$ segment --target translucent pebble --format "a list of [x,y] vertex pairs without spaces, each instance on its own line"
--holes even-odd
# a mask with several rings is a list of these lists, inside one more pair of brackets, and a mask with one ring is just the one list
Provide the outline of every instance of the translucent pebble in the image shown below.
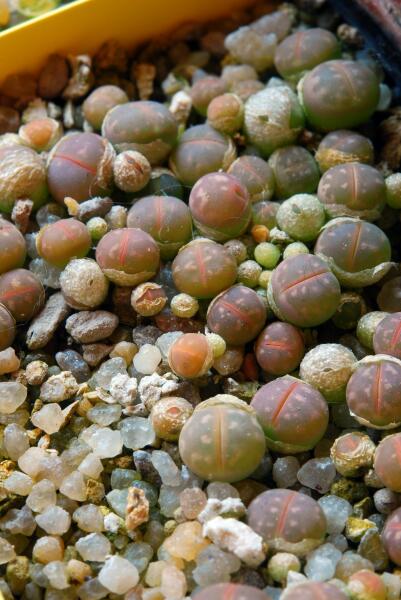
[[107,537],[100,533],[91,533],[81,538],[76,542],[75,546],[84,561],[104,562],[106,558],[111,552],[111,544]]
[[104,390],[109,391],[111,382],[114,377],[119,374],[127,375],[126,363],[122,357],[117,357],[106,361],[102,363],[102,364],[96,373],[92,377],[88,382],[89,386],[93,389],[97,387],[103,388]]
[[52,403],[42,407],[39,411],[34,412],[31,417],[31,420],[34,426],[44,431],[50,435],[60,430],[61,426],[63,425],[64,421],[63,411],[57,403]]
[[32,488],[33,484],[33,480],[27,475],[18,471],[14,471],[3,483],[5,489],[12,493],[23,496],[27,496],[30,492]]
[[95,532],[99,532],[103,531],[103,527],[104,519],[103,515],[99,507],[94,504],[86,504],[77,508],[72,515],[73,519],[81,530],[90,533]]
[[98,403],[86,413],[86,418],[91,421],[101,426],[107,426],[120,420],[122,409],[121,405],[113,404],[108,404]]
[[101,584],[111,592],[117,594],[125,594],[138,583],[139,577],[136,567],[126,559],[116,555],[111,557],[110,557],[100,571],[98,577]]
[[153,465],[158,472],[164,485],[176,487],[182,483],[181,476],[180,472],[177,466],[171,457],[167,452],[157,450],[153,450],[151,457],[151,460]]
[[165,536],[164,527],[158,520],[152,520],[148,522],[146,530],[144,537],[144,541],[148,543],[155,551],[159,548],[163,541]]
[[162,358],[161,352],[157,346],[150,344],[144,344],[139,350],[139,352],[134,356],[133,363],[134,367],[138,372],[143,374],[148,375],[152,374],[157,368]]
[[50,507],[55,505],[57,500],[56,489],[52,481],[44,479],[37,483],[33,486],[31,491],[27,498],[26,503],[34,512],[42,513],[46,509]]
[[128,495],[128,488],[121,490],[116,489],[109,492],[106,496],[107,501],[110,506],[120,517],[125,518],[126,514],[127,501]]
[[36,447],[30,447],[19,457],[18,461],[18,465],[21,470],[27,474],[34,478],[38,475],[41,467],[41,461],[46,457],[46,453],[43,449]]
[[168,486],[163,484],[160,489],[159,502],[161,512],[164,516],[169,517],[173,517],[175,511],[180,505],[180,492],[182,491],[181,486],[174,487]]
[[204,508],[207,502],[207,497],[205,493],[199,488],[186,488],[181,492],[179,497],[180,503],[181,508],[184,515],[188,520],[196,519],[199,514]]
[[17,461],[22,454],[30,447],[28,433],[22,426],[16,423],[11,423],[5,427],[3,434],[3,446],[10,459]]
[[37,527],[30,508],[25,505],[20,509],[10,509],[1,520],[1,529],[7,533],[18,535],[19,534],[26,536],[31,536]]
[[209,544],[198,556],[196,561],[197,565],[191,574],[198,585],[204,586],[211,585],[215,583],[226,582],[230,581],[230,574],[238,571],[241,566],[241,561],[233,554],[222,550],[214,544]]
[[103,470],[103,466],[100,459],[95,453],[90,453],[85,457],[79,465],[78,470],[84,475],[89,478],[98,479],[100,475]]
[[149,563],[153,556],[154,552],[153,548],[148,543],[142,542],[135,542],[137,543],[128,544],[124,550],[124,557],[132,563],[136,567],[139,574],[143,573],[146,569]]
[[207,486],[206,491],[208,498],[215,498],[221,500],[228,498],[239,498],[240,496],[239,492],[235,487],[228,483],[220,482],[212,482]]
[[397,575],[385,572],[380,575],[387,589],[387,600],[396,600],[400,598],[401,594],[401,578]]
[[78,501],[85,501],[87,494],[86,489],[86,485],[84,477],[80,471],[73,471],[64,478],[60,486],[60,492],[69,498]]
[[64,554],[64,544],[62,538],[55,537],[49,536],[42,536],[36,540],[35,544],[32,551],[32,556],[35,561],[45,564],[52,561],[57,561],[62,559]]
[[346,538],[343,534],[335,533],[330,535],[326,538],[326,542],[329,543],[333,544],[336,548],[342,552],[344,552],[349,549],[348,548],[348,542]]
[[166,362],[170,348],[174,341],[183,335],[183,332],[179,331],[173,331],[162,334],[157,340],[156,345],[160,350],[163,360]]
[[314,458],[305,463],[298,472],[298,479],[301,484],[318,492],[324,494],[329,490],[336,476],[336,469],[330,458]]
[[15,559],[16,558],[16,554],[14,548],[15,547],[4,538],[0,536],[0,565],[5,564]]
[[273,478],[278,488],[288,488],[294,485],[297,481],[297,474],[300,468],[300,464],[297,458],[293,456],[285,456],[277,459],[274,463],[272,473]]
[[347,519],[353,513],[353,506],[345,499],[335,495],[328,495],[319,499],[318,502],[325,515],[327,524],[327,532],[330,534],[340,533],[344,530]]
[[112,458],[122,453],[122,447],[123,443],[122,436],[119,431],[112,430],[105,427],[103,428],[99,428],[90,438],[87,442],[93,450],[94,454],[100,458]]
[[79,596],[80,600],[100,600],[104,598],[108,595],[108,590],[102,585],[97,577],[95,577],[83,583],[78,589]]
[[130,449],[137,450],[154,443],[156,438],[150,419],[139,417],[132,417],[123,420],[121,424],[121,435],[124,446]]
[[71,517],[67,511],[57,506],[51,506],[47,508],[40,514],[36,516],[36,523],[47,533],[53,535],[62,535],[68,531],[71,523]]
[[66,564],[60,561],[54,561],[49,563],[44,567],[43,572],[48,579],[51,586],[57,590],[61,590],[65,589],[69,587],[69,583],[68,579],[67,574]]
[[187,588],[187,584],[185,576],[183,572],[172,565],[168,565],[162,570],[160,590],[164,597],[170,600],[182,600],[186,594]]
[[125,469],[117,468],[112,471],[110,482],[112,489],[124,489],[130,487],[133,483],[133,482],[141,479],[140,474],[136,471],[132,469]]
[[5,414],[11,414],[15,412],[25,401],[27,396],[27,388],[19,382],[0,382],[0,413]]
[[174,557],[181,558],[187,561],[191,561],[196,559],[201,551],[209,545],[209,542],[203,537],[202,530],[202,525],[196,521],[189,521],[178,525],[170,537],[165,540],[164,545],[165,549]]
[[333,545],[328,543],[322,545],[308,555],[304,571],[308,579],[315,581],[327,581],[334,576],[337,564],[342,557],[342,553]]

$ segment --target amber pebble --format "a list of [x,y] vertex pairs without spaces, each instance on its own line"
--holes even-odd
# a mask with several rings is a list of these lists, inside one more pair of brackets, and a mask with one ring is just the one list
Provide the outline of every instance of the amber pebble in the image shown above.
[[45,297],[45,293],[41,283],[34,274],[25,269],[15,269],[0,276],[0,303],[4,305],[10,312],[17,322],[28,321],[39,312],[44,303]]

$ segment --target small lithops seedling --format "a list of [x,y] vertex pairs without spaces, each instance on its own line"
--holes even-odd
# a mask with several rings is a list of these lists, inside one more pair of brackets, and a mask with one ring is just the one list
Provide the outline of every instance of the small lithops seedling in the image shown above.
[[322,62],[340,57],[341,51],[337,38],[330,32],[324,29],[318,28],[311,28],[293,34],[285,38],[276,49],[274,62],[278,73],[284,78],[296,83],[304,74],[305,72],[309,71]]
[[304,340],[300,331],[295,327],[288,323],[283,323],[278,321],[267,326],[260,334],[255,345],[255,355],[258,363],[264,371],[272,375],[280,376],[288,374],[298,367],[305,352]]
[[280,198],[287,198],[296,194],[303,193],[314,193],[317,189],[320,176],[319,169],[315,160],[310,152],[301,146],[289,146],[276,150],[270,157],[268,163],[272,169],[274,174],[276,196]]
[[172,266],[172,271],[174,282],[178,290],[198,298],[212,298],[234,283],[237,275],[237,266],[235,260],[227,249],[220,245],[208,239],[196,239],[182,248],[174,260]]
[[57,120],[47,117],[43,118],[33,119],[33,120],[20,127],[18,134],[25,144],[38,152],[50,151],[53,146],[62,138],[63,130],[61,125]]
[[393,357],[384,355],[368,356],[359,362],[356,370],[347,384],[346,395],[347,404],[354,417],[362,424],[366,426],[381,429],[390,429],[398,426],[401,422],[401,361]]
[[395,492],[401,492],[401,433],[397,433],[385,437],[380,443],[377,448],[374,461],[374,467],[377,474],[385,486]]
[[34,150],[18,144],[9,144],[0,148],[0,210],[11,214],[15,201],[21,198],[29,198],[33,203],[34,208],[36,209],[43,205],[48,196],[48,191],[46,179],[46,170],[44,162]]
[[397,312],[386,316],[378,323],[373,336],[373,347],[376,354],[387,354],[395,357],[401,359],[401,312]]
[[209,104],[207,110],[207,119],[209,124],[216,130],[228,135],[232,135],[242,128],[244,113],[244,104],[240,97],[232,93],[226,93],[214,98]]
[[376,447],[370,437],[364,433],[353,431],[340,436],[334,441],[330,451],[330,455],[338,472],[345,477],[358,477],[373,465]]
[[223,292],[213,300],[209,306],[207,317],[207,325],[211,331],[218,334],[230,345],[242,345],[254,339],[258,334],[262,328],[266,320],[266,307],[260,296],[253,290],[245,286],[240,285],[236,285]]
[[212,100],[224,94],[227,90],[227,86],[224,80],[219,77],[211,75],[211,76],[202,77],[193,84],[191,89],[190,94],[194,108],[201,115],[205,117],[208,111],[208,107]]
[[185,203],[181,200],[172,196],[166,195],[154,195],[144,197],[134,203],[128,213],[127,220],[128,227],[138,228],[151,235],[159,247],[162,260],[171,260],[177,253],[179,249],[191,239],[192,233],[192,224],[190,211]]
[[390,515],[386,522],[383,530],[381,536],[383,544],[390,558],[396,565],[401,566],[401,537],[400,533],[401,525],[401,508],[398,508]]
[[315,158],[322,173],[337,165],[350,162],[356,162],[370,164],[374,163],[374,148],[372,142],[366,137],[354,131],[346,130],[337,130],[329,133],[323,138],[318,147]]
[[236,151],[235,146],[230,137],[217,131],[207,124],[205,125],[198,125],[191,127],[184,132],[172,153],[170,159],[170,168],[182,184],[190,186],[194,185],[199,178],[208,173],[215,172],[221,169],[227,170],[236,157]]
[[210,481],[234,482],[242,480],[252,473],[258,466],[265,452],[265,442],[263,432],[257,420],[254,410],[244,402],[231,395],[218,395],[203,402],[196,407],[193,414],[183,427],[179,440],[179,449],[182,460],[196,475]]
[[66,196],[71,197],[78,202],[83,202],[94,196],[106,196],[112,188],[112,165],[115,153],[110,143],[105,139],[95,133],[75,133],[63,137],[52,150],[48,158],[47,169],[49,190],[53,198],[62,205]]
[[26,255],[26,243],[24,238],[20,231],[10,222],[0,218],[0,274],[22,266],[24,263]]
[[0,351],[1,351],[7,348],[12,344],[15,337],[16,329],[15,319],[14,318],[4,304],[0,304]]
[[340,286],[338,281],[324,261],[318,257],[307,254],[301,254],[286,259],[274,270],[269,282],[268,291],[268,297],[271,308],[280,319],[301,327],[314,327],[330,319],[336,310],[340,299]]
[[284,201],[279,207],[276,216],[278,226],[293,239],[305,242],[309,242],[316,239],[326,219],[324,207],[315,195],[303,193],[299,193]]
[[300,375],[302,379],[320,391],[329,403],[343,402],[345,399],[345,392],[346,386],[350,378],[357,363],[357,360],[352,351],[340,344],[330,344],[319,344],[307,353],[300,364]]
[[258,156],[245,155],[236,159],[231,165],[228,170],[229,174],[235,176],[247,189],[252,203],[257,203],[268,200],[273,196],[275,183],[273,172],[268,163]]
[[324,131],[331,131],[337,129],[354,127],[368,120],[375,110],[378,104],[380,92],[378,79],[372,69],[361,62],[346,60],[331,60],[318,65],[301,80],[299,89],[301,101],[310,124],[317,129]]
[[40,230],[36,239],[36,247],[40,256],[49,263],[59,267],[63,267],[73,258],[82,258],[87,255],[91,247],[91,237],[87,227],[76,219],[72,218],[70,219],[61,219],[44,227]]
[[362,316],[366,315],[367,309],[366,302],[361,294],[353,291],[347,291],[341,294],[340,302],[332,318],[333,323],[337,328],[345,330],[351,330],[356,328]]
[[260,388],[252,400],[251,405],[256,412],[260,423],[265,433],[267,446],[276,451],[286,453],[296,453],[312,449],[323,436],[327,427],[329,415],[327,404],[321,393],[310,385],[291,376],[287,375],[278,378]]
[[181,377],[190,379],[199,377],[205,374],[211,368],[213,361],[213,351],[205,335],[198,333],[186,333],[175,340],[170,347],[168,357],[169,365],[173,372]]
[[388,272],[392,265],[391,261],[391,248],[389,240],[384,232],[374,224],[362,220],[345,217],[331,220],[324,228],[317,240],[314,253],[326,262],[342,285],[349,287],[363,287],[377,282]]
[[309,496],[295,491],[284,489],[277,489],[264,492],[255,498],[248,508],[248,524],[260,535],[272,550],[290,552],[298,556],[304,556],[323,542],[326,531],[326,521],[323,511],[317,502]]
[[145,317],[153,316],[161,312],[167,302],[167,296],[162,286],[153,282],[145,282],[136,287],[132,292],[131,299],[131,305],[138,314]]
[[367,569],[363,569],[351,575],[347,583],[347,588],[351,595],[352,600],[385,600],[388,598],[387,593],[387,588],[383,580],[380,575]]
[[347,600],[348,596],[335,585],[332,585],[328,583],[307,581],[309,582],[302,583],[292,586],[286,588],[282,595],[282,600]]
[[393,312],[397,312],[401,310],[401,277],[395,277],[385,282],[377,296],[377,302],[380,310],[383,311]]
[[202,234],[216,241],[227,241],[243,234],[247,228],[251,218],[251,204],[248,190],[234,176],[223,173],[211,173],[201,177],[191,190],[189,201],[189,205],[194,223]]
[[356,332],[359,342],[365,347],[373,350],[373,341],[374,335],[380,323],[388,314],[387,312],[379,311],[372,311],[364,315],[359,319]]
[[192,596],[193,600],[269,600],[270,597],[263,591],[257,588],[251,586],[233,583],[219,583],[206,587]]
[[138,101],[118,105],[107,112],[102,125],[102,135],[111,142],[118,152],[126,150],[135,150],[144,155],[153,166],[163,163],[170,153],[176,141],[178,129],[177,122],[170,111],[161,103],[150,101]]
[[0,276],[0,304],[3,304],[9,311],[17,322],[28,321],[39,312],[43,305],[45,300],[45,292],[43,286],[37,277],[32,273],[25,269],[16,269],[7,272]]
[[150,235],[140,229],[134,228],[123,228],[110,231],[99,241],[96,251],[96,261],[104,273],[110,280],[119,285],[128,286],[133,286],[150,279],[155,275],[159,267],[160,252],[158,246]]
[[262,201],[256,203],[252,205],[252,223],[255,225],[263,225],[269,229],[275,228],[276,224],[276,219],[277,211],[280,205],[278,203],[270,201]]
[[83,103],[82,108],[84,117],[95,130],[100,130],[104,119],[108,111],[118,105],[127,103],[129,99],[125,91],[119,87],[114,85],[104,85],[98,87],[92,91]]
[[193,407],[188,401],[183,398],[170,396],[160,399],[153,407],[151,413],[151,420],[154,431],[159,438],[169,441],[177,441],[185,422],[189,419],[193,412]]
[[372,166],[356,162],[351,162],[343,164],[336,165],[325,172],[320,180],[317,193],[320,201],[324,206],[326,211],[331,218],[342,216],[357,217],[372,221],[378,219],[385,205],[386,197],[386,191],[384,179],[380,172]]

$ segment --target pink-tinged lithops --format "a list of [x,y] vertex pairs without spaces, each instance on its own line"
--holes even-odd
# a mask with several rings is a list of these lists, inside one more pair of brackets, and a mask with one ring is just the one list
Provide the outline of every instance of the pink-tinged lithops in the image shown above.
[[303,193],[314,193],[317,189],[320,176],[319,169],[315,160],[311,153],[301,146],[294,145],[276,150],[270,157],[268,163],[273,170],[275,182],[275,192],[277,197],[282,198],[287,198],[296,194]]
[[42,158],[33,150],[22,145],[12,144],[6,144],[0,148],[0,211],[11,213],[16,200],[29,198],[33,203],[34,208],[36,209],[43,205],[48,196],[45,164]]
[[224,80],[219,77],[211,75],[209,76],[203,77],[195,82],[191,87],[190,94],[193,106],[198,113],[203,116],[207,115],[208,107],[212,100],[224,94],[227,90],[227,86]]
[[351,575],[347,583],[347,588],[353,600],[385,600],[388,598],[386,585],[380,575],[368,569],[363,569]]
[[309,496],[295,491],[284,489],[277,489],[264,492],[255,498],[248,508],[248,523],[253,530],[263,537],[271,550],[290,552],[298,556],[304,556],[322,543],[326,534],[326,521],[323,511],[317,502]]
[[335,35],[325,29],[317,28],[312,28],[297,32],[285,38],[276,49],[274,62],[278,73],[284,78],[296,83],[307,71],[309,71],[319,64],[328,60],[337,58],[341,55],[341,51],[339,43]]
[[374,461],[374,467],[377,474],[380,479],[386,487],[395,492],[401,492],[401,433],[397,433],[385,437],[380,443],[377,448]]
[[387,520],[381,536],[383,544],[390,558],[396,565],[401,566],[401,508],[397,508],[390,516]]
[[379,82],[373,70],[363,63],[349,60],[331,60],[318,65],[311,71],[307,73],[300,83],[299,89],[301,101],[308,121],[314,128],[324,131],[330,131],[338,129],[355,127],[367,121],[376,109],[380,97]]
[[127,103],[129,99],[125,91],[119,87],[114,85],[102,85],[93,90],[85,100],[82,105],[83,114],[85,118],[95,130],[100,130],[105,116],[107,112],[116,106],[122,104]]
[[260,225],[264,226],[270,230],[276,226],[276,217],[279,206],[279,203],[267,200],[265,201],[258,202],[252,205],[252,225]]
[[348,600],[348,596],[344,592],[340,590],[338,586],[327,583],[311,581],[287,587],[281,596],[282,600]]
[[332,167],[322,175],[318,188],[318,196],[330,218],[342,216],[357,217],[372,221],[378,219],[385,205],[386,197],[386,191],[384,179],[381,173],[372,166],[356,162],[351,162]]
[[280,319],[301,327],[314,327],[330,319],[335,312],[340,300],[340,286],[337,279],[323,260],[315,256],[307,254],[302,254],[285,259],[274,271],[268,284],[268,297],[271,308]]
[[4,219],[0,218],[0,274],[22,266],[24,263],[26,256],[26,243],[24,237],[18,229],[10,222]]
[[372,311],[363,315],[359,320],[357,325],[356,334],[359,341],[362,345],[369,349],[373,350],[373,339],[377,328],[380,323],[389,313],[381,311]]
[[255,355],[258,363],[264,371],[272,375],[279,376],[286,375],[290,373],[299,366],[305,351],[304,339],[300,331],[290,323],[276,322],[267,326],[260,334],[255,345]]
[[181,247],[190,241],[192,234],[192,223],[190,211],[185,203],[181,200],[175,197],[166,195],[151,195],[136,201],[130,209],[127,216],[127,226],[133,228],[138,228],[151,235],[159,247],[162,260],[170,260],[174,258]]
[[199,377],[207,373],[213,362],[213,350],[205,335],[201,333],[186,333],[179,337],[171,344],[168,355],[168,362],[170,367],[175,374],[183,378],[191,379]]
[[401,360],[401,312],[397,312],[384,317],[378,324],[373,336],[373,347],[376,354],[387,354],[395,357]]
[[170,168],[182,184],[189,186],[194,185],[199,178],[208,173],[219,171],[220,169],[227,170],[236,157],[236,148],[231,138],[217,131],[207,124],[192,126],[184,132],[172,153],[170,159]]
[[211,585],[204,588],[200,591],[192,595],[193,600],[270,600],[270,597],[263,591],[257,588],[251,586],[233,583],[220,583]]
[[374,148],[370,139],[354,131],[346,130],[337,130],[329,133],[323,138],[318,147],[315,158],[322,173],[337,165],[350,162],[357,162],[372,165],[374,161]]
[[235,283],[237,273],[237,266],[234,259],[227,249],[215,242],[203,238],[194,240],[181,249],[172,264],[172,272],[175,285],[180,292],[186,293],[197,298],[212,298]]
[[213,332],[218,334],[230,345],[242,345],[247,343],[254,339],[262,329],[266,320],[267,313],[265,304],[260,296],[254,290],[242,285],[236,285],[223,292],[213,300],[209,306],[207,317],[207,324],[209,329]]
[[59,267],[63,267],[73,258],[82,258],[87,255],[91,247],[91,237],[87,227],[81,222],[73,218],[68,219],[61,219],[42,228],[39,232],[36,239],[36,247],[39,254],[42,258],[51,264]]
[[265,442],[263,432],[257,420],[254,410],[244,402],[233,396],[225,394],[221,394],[200,403],[195,409],[193,414],[184,425],[179,438],[179,449],[182,460],[194,473],[203,479],[211,481],[233,482],[242,480],[251,474],[259,465],[265,451]]
[[288,86],[266,88],[251,96],[245,104],[244,131],[250,143],[257,147],[265,158],[278,148],[293,144],[304,126],[304,113],[296,95]]
[[376,225],[357,219],[345,218],[332,219],[323,229],[317,240],[314,251],[316,255],[323,259],[332,270],[341,284],[347,287],[362,287],[374,284],[378,281],[388,272],[392,265],[391,261],[391,249],[390,242],[385,233]]
[[235,160],[228,169],[228,173],[236,177],[247,189],[252,203],[258,203],[264,201],[270,200],[273,195],[275,183],[272,169],[265,160],[257,156],[247,155],[243,155]]
[[137,101],[118,105],[107,112],[102,125],[102,135],[110,141],[117,151],[134,150],[144,155],[152,165],[158,165],[163,163],[169,155],[177,139],[178,127],[177,122],[168,108],[159,102],[147,101]]
[[9,271],[0,276],[0,304],[5,306],[17,322],[29,321],[33,317],[39,312],[43,305],[45,300],[45,292],[42,284],[36,276],[28,270],[22,268]]
[[347,404],[353,416],[363,425],[379,429],[390,429],[401,425],[401,360],[384,354],[374,356],[368,356],[359,361],[357,368],[347,384],[346,395]]
[[0,304],[0,351],[1,351],[9,347],[13,342],[15,337],[16,331],[16,326],[15,319],[6,307],[2,304]]
[[251,403],[257,415],[265,434],[267,446],[275,451],[292,454],[312,449],[323,436],[327,427],[329,415],[327,404],[321,393],[311,386],[294,377],[286,375],[262,386],[255,395]]
[[160,257],[160,252],[156,243],[150,235],[140,229],[134,228],[123,228],[110,231],[99,241],[96,251],[96,261],[106,276],[117,285],[132,286],[151,279],[156,273],[159,267]]
[[207,121],[216,130],[228,135],[233,135],[242,128],[244,113],[244,104],[240,97],[232,93],[226,93],[214,98],[209,104],[207,110]]
[[245,186],[233,176],[223,173],[210,173],[200,178],[191,191],[189,199],[189,205],[194,223],[202,234],[216,241],[226,241],[240,236],[247,230],[251,217],[251,204],[249,194]]

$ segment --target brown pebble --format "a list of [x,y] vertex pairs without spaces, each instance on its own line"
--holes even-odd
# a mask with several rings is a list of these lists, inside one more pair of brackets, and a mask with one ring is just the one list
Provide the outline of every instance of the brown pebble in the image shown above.
[[125,522],[127,530],[130,531],[134,530],[142,524],[148,521],[149,515],[149,503],[143,490],[135,487],[129,487],[128,493]]
[[82,311],[72,315],[67,319],[65,327],[67,331],[77,342],[85,344],[92,343],[108,338],[114,331],[118,324],[118,317],[112,313],[104,310],[97,310],[95,311]]

